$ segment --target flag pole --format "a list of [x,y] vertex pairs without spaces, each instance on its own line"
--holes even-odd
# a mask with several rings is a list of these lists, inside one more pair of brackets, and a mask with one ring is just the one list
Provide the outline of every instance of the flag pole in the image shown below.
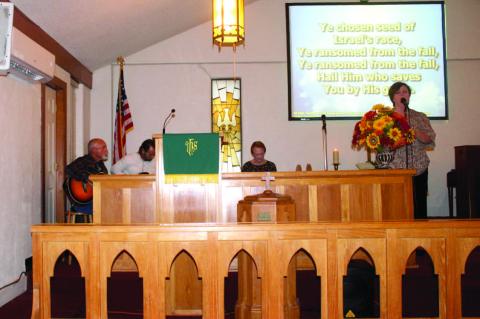
[[114,75],[114,65],[112,62],[111,67],[111,85],[110,89],[111,89],[110,95],[111,101],[111,142],[110,149],[112,153],[112,157],[108,158],[111,163],[113,162],[113,158],[114,136],[115,123],[114,114],[115,116],[116,103],[114,100],[114,80],[115,82]]
[[124,79],[124,57],[118,57],[117,61],[120,66],[119,82],[118,87],[118,92],[116,108],[115,128],[114,133],[114,144],[113,163],[119,160],[126,155],[126,137],[127,133],[131,131],[134,127],[132,116],[126,93]]
[[115,131],[118,113],[118,109],[120,108],[121,110],[121,105],[118,104],[122,103],[121,101],[121,74],[122,74],[125,62],[125,58],[122,56],[118,56],[116,60],[117,64],[118,64],[120,69],[118,77],[117,94],[117,99],[113,113],[116,115],[113,117],[112,134],[112,155],[111,160],[113,166],[115,159],[115,147],[116,143],[115,139],[117,138],[115,135]]

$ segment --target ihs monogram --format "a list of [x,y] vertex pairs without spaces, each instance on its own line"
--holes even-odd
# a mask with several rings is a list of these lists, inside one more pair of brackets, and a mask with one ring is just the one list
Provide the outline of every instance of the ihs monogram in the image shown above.
[[189,138],[185,143],[186,149],[186,151],[189,156],[193,156],[193,155],[198,148],[198,141],[193,138]]

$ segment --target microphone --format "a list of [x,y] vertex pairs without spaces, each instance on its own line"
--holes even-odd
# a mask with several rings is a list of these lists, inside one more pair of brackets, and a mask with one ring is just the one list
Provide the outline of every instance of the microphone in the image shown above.
[[166,130],[166,127],[171,119],[175,117],[175,109],[173,108],[165,119],[163,125],[162,133],[165,134]]
[[326,117],[323,113],[321,117],[322,123],[322,129],[325,130],[326,130]]
[[[408,103],[406,99],[405,98],[401,98],[401,103],[405,106],[405,110],[407,122],[410,126],[410,120]],[[407,144],[405,149],[405,153],[406,167],[408,170],[409,166],[409,145]]]

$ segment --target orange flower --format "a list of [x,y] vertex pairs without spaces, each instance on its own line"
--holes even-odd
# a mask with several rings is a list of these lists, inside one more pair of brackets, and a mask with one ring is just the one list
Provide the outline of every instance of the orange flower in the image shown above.
[[367,128],[368,130],[368,125],[367,121],[366,121],[363,119],[362,119],[359,124],[360,131],[363,133]]

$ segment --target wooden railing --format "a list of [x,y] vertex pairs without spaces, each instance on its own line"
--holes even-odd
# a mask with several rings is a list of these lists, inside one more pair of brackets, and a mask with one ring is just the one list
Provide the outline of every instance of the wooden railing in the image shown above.
[[249,254],[254,261],[261,279],[261,318],[284,319],[284,278],[287,274],[290,261],[297,252],[305,251],[312,259],[321,282],[321,318],[343,318],[343,278],[352,257],[360,248],[370,255],[380,282],[380,318],[402,318],[402,276],[405,272],[408,258],[417,248],[423,248],[432,259],[435,273],[438,277],[439,318],[461,318],[461,276],[464,272],[467,258],[480,243],[480,221],[368,222],[345,223],[251,224],[210,225],[206,224],[144,225],[40,225],[32,227],[33,245],[33,305],[32,318],[51,318],[50,279],[53,275],[55,264],[64,251],[70,251],[78,261],[85,281],[86,301],[86,317],[90,319],[107,318],[107,281],[114,261],[119,254],[126,251],[134,259],[143,282],[143,306],[144,318],[166,318],[165,285],[173,261],[182,252],[186,252],[192,257],[202,281],[202,301],[201,312],[204,318],[224,318],[224,281],[233,258],[241,251]]

